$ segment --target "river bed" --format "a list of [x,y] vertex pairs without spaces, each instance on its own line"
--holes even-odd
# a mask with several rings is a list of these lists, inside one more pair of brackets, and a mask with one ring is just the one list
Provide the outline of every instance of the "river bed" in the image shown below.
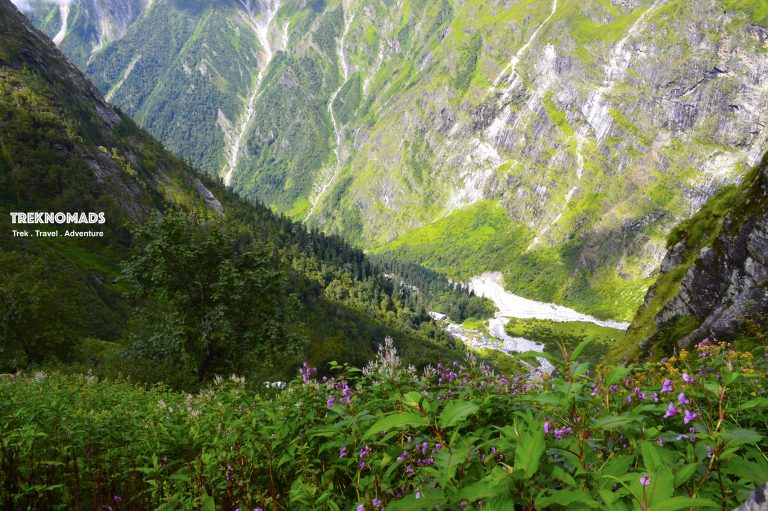
[[[547,320],[562,322],[568,321],[589,322],[602,326],[622,330],[627,330],[629,323],[610,320],[602,320],[559,305],[531,300],[510,293],[504,289],[502,274],[498,272],[490,272],[473,277],[468,284],[475,294],[490,299],[498,310],[488,324],[488,336],[477,330],[469,330],[457,324],[448,323],[445,328],[452,336],[460,340],[468,347],[494,349],[507,353],[532,351],[544,352],[544,345],[521,337],[513,337],[506,333],[505,326],[510,318]],[[554,368],[551,363],[542,357],[538,357],[539,367],[536,372],[551,372]],[[437,319],[442,319],[440,314],[430,313]]]

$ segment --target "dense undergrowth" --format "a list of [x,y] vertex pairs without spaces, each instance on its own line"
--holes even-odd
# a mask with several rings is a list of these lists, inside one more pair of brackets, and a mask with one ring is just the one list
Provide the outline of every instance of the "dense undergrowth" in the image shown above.
[[471,359],[417,372],[402,368],[390,343],[365,370],[338,366],[325,377],[306,364],[282,391],[235,378],[221,379],[194,396],[177,393],[160,386],[147,388],[124,381],[41,373],[0,377],[0,500],[5,509],[196,509],[200,510],[291,509],[363,510],[450,509],[591,509],[620,510],[733,509],[755,485],[768,480],[768,460],[762,440],[768,430],[764,348],[736,353],[727,344],[703,341],[693,353],[682,353],[663,364],[595,368],[578,360],[586,346],[581,345],[562,361],[555,361],[558,370],[550,377],[505,376]]

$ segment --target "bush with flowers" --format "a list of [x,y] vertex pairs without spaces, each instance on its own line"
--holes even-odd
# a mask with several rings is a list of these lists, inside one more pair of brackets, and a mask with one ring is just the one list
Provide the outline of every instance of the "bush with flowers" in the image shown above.
[[768,480],[768,397],[766,393],[766,356],[762,349],[739,353],[723,342],[702,341],[692,353],[683,352],[665,362],[603,367],[578,360],[585,344],[553,361],[555,374],[502,375],[473,359],[417,370],[401,367],[390,342],[383,347],[378,358],[362,370],[338,365],[324,377],[305,363],[296,379],[281,389],[250,384],[239,378],[220,379],[197,395],[183,395],[158,386],[146,388],[124,381],[100,381],[92,377],[36,374],[0,377],[0,505],[5,509],[196,510],[335,510],[376,511],[485,509],[490,510],[578,509],[631,510],[733,509],[758,485]]

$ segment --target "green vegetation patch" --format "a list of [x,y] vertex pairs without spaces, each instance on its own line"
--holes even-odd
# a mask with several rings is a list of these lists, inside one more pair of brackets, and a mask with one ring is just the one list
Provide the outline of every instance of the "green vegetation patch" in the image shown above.
[[624,331],[587,322],[570,321],[566,322],[558,322],[546,320],[511,318],[505,327],[506,332],[512,337],[522,337],[544,345],[545,352],[555,355],[561,355],[563,347],[570,353],[581,343],[587,340],[590,344],[583,350],[583,357],[593,361],[599,361],[616,342],[624,336]]

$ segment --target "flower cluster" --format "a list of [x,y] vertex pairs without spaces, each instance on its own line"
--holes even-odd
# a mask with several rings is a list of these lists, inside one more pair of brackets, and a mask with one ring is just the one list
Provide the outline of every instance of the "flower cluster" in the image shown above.
[[326,400],[326,404],[329,409],[337,405],[350,404],[352,403],[352,390],[343,376],[338,377],[340,378],[333,378],[323,377],[323,380],[326,385],[328,396]]
[[406,465],[405,470],[406,473],[413,473],[414,469],[414,465],[419,467],[435,465],[434,455],[443,448],[442,443],[436,443],[431,446],[429,442],[425,441],[414,444],[412,437],[408,437],[407,442],[410,448],[405,450],[397,457],[397,461]]
[[308,362],[304,362],[299,370],[302,381],[305,384],[309,383],[313,377],[317,372],[316,368],[310,366]]

